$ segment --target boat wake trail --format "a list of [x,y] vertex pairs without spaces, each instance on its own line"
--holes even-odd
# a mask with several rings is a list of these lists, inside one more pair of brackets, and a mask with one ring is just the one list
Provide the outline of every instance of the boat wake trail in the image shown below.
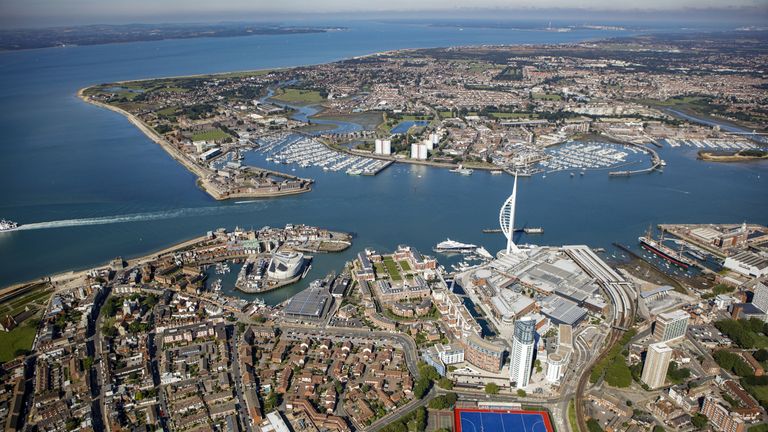
[[110,224],[139,222],[172,219],[189,217],[206,216],[225,214],[243,213],[252,210],[256,207],[261,206],[252,205],[225,206],[190,208],[186,208],[163,211],[100,217],[62,220],[32,223],[21,225],[15,231],[35,230]]

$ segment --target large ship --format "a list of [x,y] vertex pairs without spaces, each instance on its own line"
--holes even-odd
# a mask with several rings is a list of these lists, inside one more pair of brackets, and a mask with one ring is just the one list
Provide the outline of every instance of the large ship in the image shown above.
[[467,244],[459,242],[449,239],[439,243],[435,246],[434,251],[444,253],[471,253],[477,251],[477,246],[473,244]]
[[693,263],[687,258],[686,258],[680,253],[663,244],[663,238],[658,241],[654,240],[650,234],[646,236],[640,236],[638,240],[643,248],[672,263],[684,269],[688,269]]
[[18,229],[20,225],[18,223],[8,220],[4,219],[0,220],[0,232],[11,231]]

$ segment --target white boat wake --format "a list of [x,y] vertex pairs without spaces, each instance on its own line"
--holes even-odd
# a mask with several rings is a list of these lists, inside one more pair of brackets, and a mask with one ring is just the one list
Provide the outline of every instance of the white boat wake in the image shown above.
[[61,228],[83,226],[138,222],[161,220],[180,218],[235,213],[243,213],[261,206],[247,205],[239,205],[235,206],[225,206],[190,208],[186,208],[163,211],[110,216],[89,218],[83,218],[41,222],[25,224],[21,225],[12,231],[20,231]]

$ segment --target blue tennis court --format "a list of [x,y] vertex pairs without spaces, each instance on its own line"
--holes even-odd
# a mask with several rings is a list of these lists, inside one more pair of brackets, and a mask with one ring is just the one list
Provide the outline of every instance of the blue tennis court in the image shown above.
[[486,410],[456,409],[455,414],[456,432],[553,432],[551,426],[547,412],[542,411]]

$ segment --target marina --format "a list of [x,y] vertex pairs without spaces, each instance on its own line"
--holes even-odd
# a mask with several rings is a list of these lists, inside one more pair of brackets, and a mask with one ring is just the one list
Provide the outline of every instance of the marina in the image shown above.
[[544,168],[546,173],[571,170],[580,171],[580,175],[584,175],[584,170],[593,170],[606,169],[643,163],[640,157],[643,152],[635,147],[615,144],[592,142],[569,142],[546,151],[551,158],[539,162],[540,166]]
[[303,168],[312,167],[318,167],[326,171],[338,172],[343,171],[350,175],[361,175],[374,176],[393,163],[392,161],[382,160],[353,155],[333,150],[313,138],[293,133],[285,133],[277,135],[260,138],[258,152],[265,154],[267,162],[291,165],[297,165]]

